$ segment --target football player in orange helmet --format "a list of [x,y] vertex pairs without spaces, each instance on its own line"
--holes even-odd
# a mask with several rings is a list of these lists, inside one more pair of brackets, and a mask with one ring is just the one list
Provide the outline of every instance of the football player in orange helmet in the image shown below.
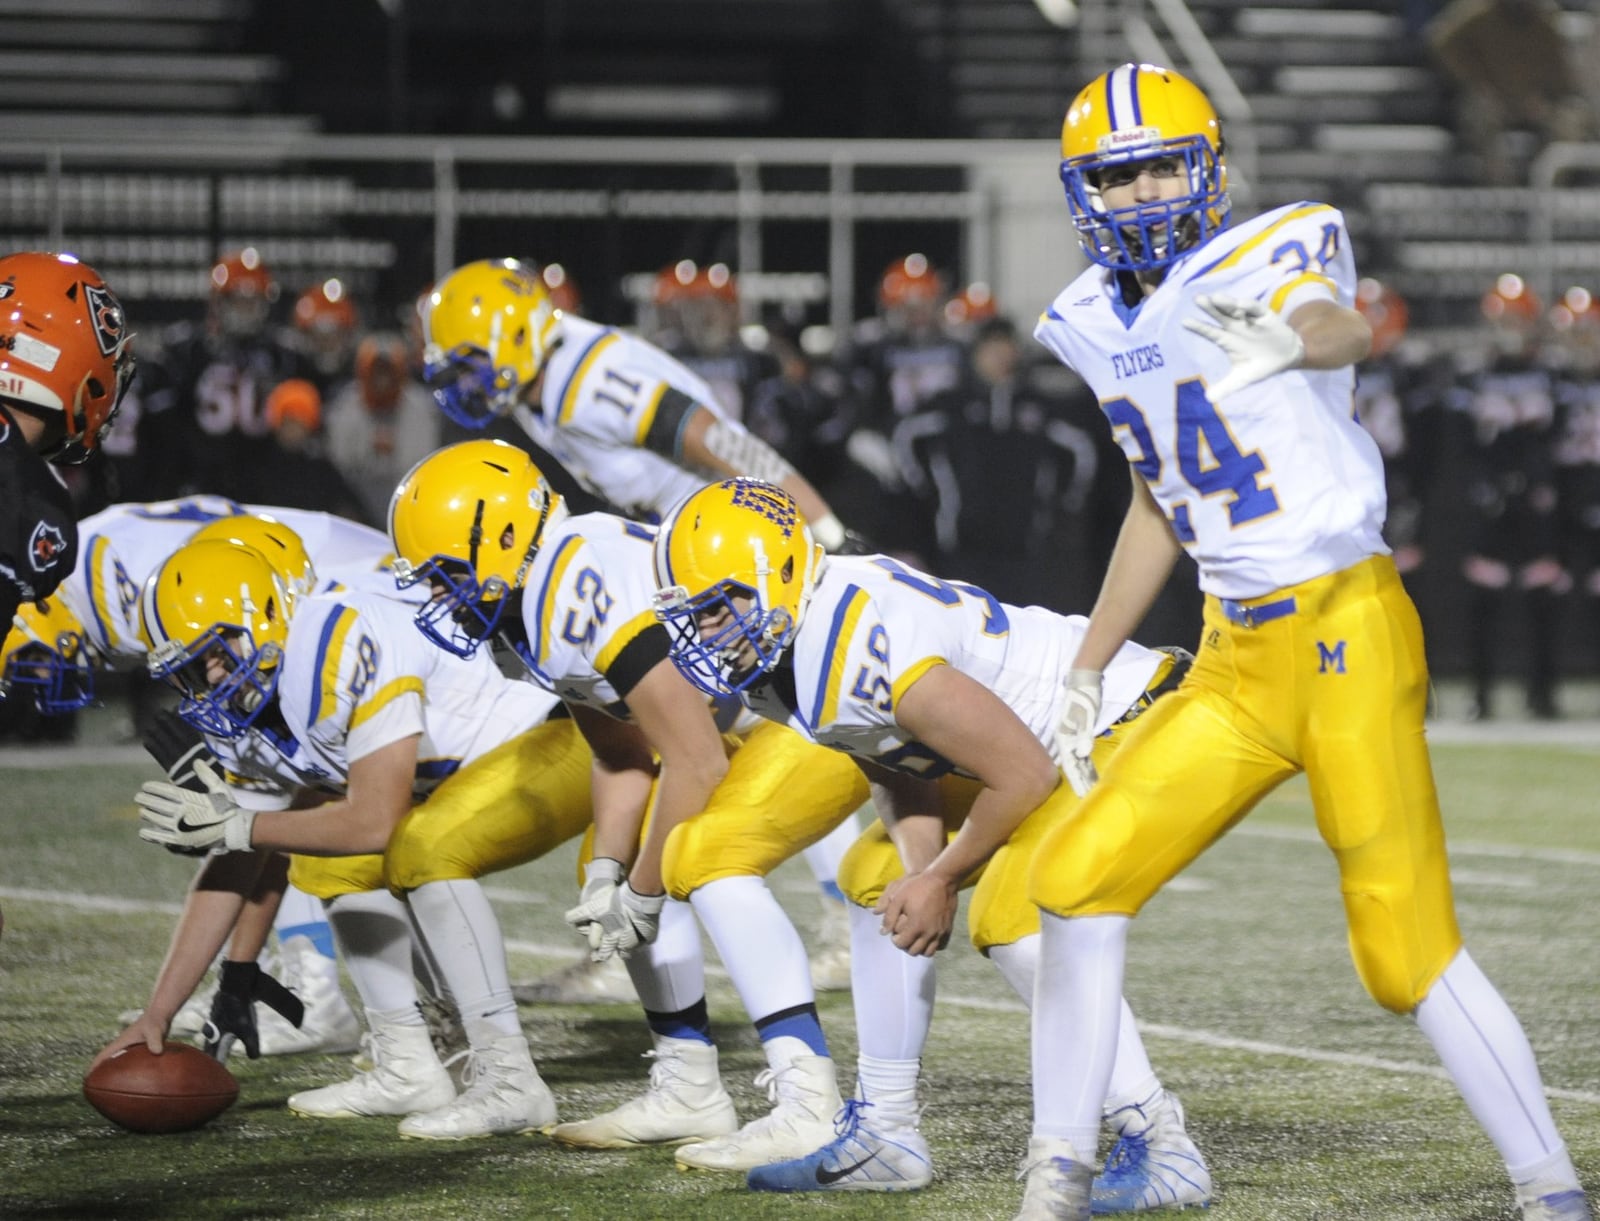
[[[1116,1049],[1116,1007],[1130,923],[1147,902],[1286,779],[1304,772],[1344,898],[1349,950],[1364,988],[1386,1010],[1412,1016],[1506,1165],[1524,1218],[1577,1221],[1592,1215],[1548,1106],[1532,1048],[1516,1017],[1462,944],[1424,725],[1429,681],[1422,627],[1381,534],[1387,508],[1380,451],[1352,412],[1353,366],[1370,352],[1371,326],[1354,308],[1357,275],[1345,218],[1329,205],[1300,201],[1232,222],[1221,123],[1204,91],[1171,69],[1129,62],[1097,77],[1072,101],[1062,128],[1060,168],[1079,244],[1093,265],[1064,287],[1038,322],[1035,336],[1090,386],[1130,464],[1133,494],[1088,627],[1070,665],[1058,741],[1067,777],[1085,795],[1073,818],[1055,829],[1035,853],[1028,892],[1041,911],[1041,951],[1033,1009],[1034,1127],[1026,1159],[1022,1217],[1080,1217],[1111,1203],[1092,1187],[1099,1109]],[[1185,550],[1195,560],[1204,604],[1203,644],[1187,677],[1135,730],[1101,777],[1091,765],[1107,664],[1152,606]],[[1138,1176],[1119,1174],[1133,1207],[1156,1207],[1159,1166],[1146,1165]]]
[[69,254],[21,253],[0,257],[0,485],[6,489],[0,514],[0,643],[9,632],[19,604],[49,596],[73,569],[77,555],[76,514],[66,489],[44,463],[79,464],[99,448],[134,370],[127,325],[120,302],[98,273]]
[[348,376],[360,324],[359,315],[346,285],[339,278],[328,278],[306,288],[296,300],[292,312],[292,320],[321,391],[326,392],[335,382]]
[[254,246],[222,255],[210,270],[211,287],[210,302],[212,324],[223,335],[235,338],[255,337],[267,327],[272,306],[279,296],[279,285]]

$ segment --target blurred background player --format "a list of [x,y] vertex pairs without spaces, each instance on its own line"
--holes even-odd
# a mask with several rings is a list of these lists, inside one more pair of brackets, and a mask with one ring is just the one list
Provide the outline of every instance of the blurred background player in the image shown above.
[[681,260],[658,273],[653,299],[657,329],[654,341],[709,386],[728,418],[747,423],[758,386],[779,373],[776,359],[769,353],[752,349],[743,341],[737,279],[723,262],[701,267],[691,260]]
[[203,490],[241,500],[272,501],[274,440],[265,414],[268,395],[282,381],[305,374],[307,364],[296,342],[278,332],[271,315],[279,294],[279,283],[253,246],[222,256],[211,268],[207,316],[203,324],[179,323],[162,333],[160,351],[144,362],[136,390],[140,411],[133,455],[122,462],[127,475],[118,500],[159,500]]
[[270,470],[274,498],[287,507],[331,514],[350,519],[361,519],[364,502],[326,452],[323,425],[322,394],[311,379],[297,377],[283,380],[268,393],[264,414],[274,443]]
[[[0,257],[0,482],[5,490],[0,499],[0,648],[15,629],[13,620],[23,603],[50,597],[73,570],[79,559],[79,536],[70,494],[51,466],[82,463],[98,449],[110,426],[135,368],[121,304],[96,271],[69,255],[26,253]],[[31,699],[6,702],[0,709],[0,723],[33,718],[38,703]]]
[[[555,311],[542,280],[526,265],[506,259],[473,262],[448,274],[425,299],[426,378],[442,411],[460,425],[481,428],[508,414],[585,489],[629,518],[659,522],[676,502],[715,476],[749,474],[783,486],[808,510],[819,542],[836,550],[851,543],[845,527],[813,485],[786,460],[724,411],[710,386],[662,350],[629,334]],[[839,861],[857,831],[848,819],[836,832],[806,851],[806,859],[823,890],[825,945],[819,952],[818,986],[841,987],[848,983],[841,958],[848,954],[848,925],[835,878]]]
[[[1543,719],[1558,715],[1555,699],[1556,614],[1563,571],[1558,555],[1558,510],[1554,452],[1556,413],[1552,373],[1542,361],[1544,308],[1522,277],[1503,273],[1480,301],[1485,361],[1463,372],[1450,395],[1451,414],[1466,461],[1466,491],[1470,533],[1461,571],[1468,590],[1468,657],[1474,693],[1470,716],[1487,719],[1493,715],[1493,685],[1509,639],[1520,645],[1529,714]],[[1508,634],[1503,618],[1515,612],[1523,629]]]
[[1384,537],[1393,550],[1396,566],[1403,576],[1416,570],[1424,559],[1423,512],[1440,439],[1437,434],[1438,401],[1446,388],[1436,385],[1424,352],[1409,352],[1402,346],[1410,323],[1407,303],[1392,287],[1372,278],[1362,278],[1357,285],[1355,307],[1372,327],[1373,339],[1370,355],[1358,367],[1354,402],[1358,417],[1377,442],[1383,456],[1389,508]]
[[325,453],[360,501],[360,520],[382,529],[394,488],[412,467],[440,445],[440,416],[428,391],[411,376],[405,339],[394,333],[373,333],[361,339],[355,354],[355,377],[335,393],[324,414]]
[[360,334],[360,317],[346,286],[339,278],[331,277],[312,284],[296,299],[290,315],[305,366],[304,371],[324,397],[338,391],[352,376],[352,364]]
[[1569,287],[1549,310],[1548,321],[1553,360],[1557,417],[1554,456],[1558,497],[1559,551],[1564,573],[1561,589],[1568,592],[1576,582],[1580,588],[1578,630],[1580,638],[1594,639],[1600,624],[1600,302],[1586,287]]

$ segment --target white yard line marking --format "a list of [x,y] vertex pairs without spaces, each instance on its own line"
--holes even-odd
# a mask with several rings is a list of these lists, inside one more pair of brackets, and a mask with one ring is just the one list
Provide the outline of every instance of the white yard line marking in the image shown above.
[[[1478,857],[1500,860],[1523,860],[1600,867],[1600,852],[1569,849],[1541,848],[1473,841],[1448,841],[1448,851],[1451,856]],[[1280,826],[1264,823],[1251,823],[1247,821],[1233,828],[1228,834],[1254,838],[1322,844],[1321,836],[1313,829]]]

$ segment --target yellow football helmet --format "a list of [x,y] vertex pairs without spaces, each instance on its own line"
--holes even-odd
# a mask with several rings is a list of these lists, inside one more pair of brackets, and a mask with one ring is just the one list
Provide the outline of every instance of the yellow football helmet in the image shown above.
[[[1184,77],[1167,68],[1129,62],[1098,77],[1076,96],[1065,117],[1061,138],[1061,176],[1082,250],[1093,262],[1113,270],[1150,271],[1166,267],[1186,251],[1202,243],[1228,223],[1230,209],[1222,134],[1217,114],[1204,93]],[[1182,197],[1108,211],[1101,193],[1102,174],[1111,167],[1165,158],[1177,159],[1186,175],[1188,190]]]
[[557,313],[538,271],[511,258],[470,262],[445,276],[420,303],[424,338],[424,377],[445,415],[465,427],[482,429],[497,415],[507,415],[544,366],[557,324]]
[[[775,485],[744,477],[714,483],[688,496],[671,514],[657,534],[653,559],[658,590],[653,599],[657,617],[669,628],[673,661],[693,686],[721,698],[743,690],[778,662],[801,623],[823,562],[823,548],[815,542],[793,496]],[[743,609],[734,599],[750,600]],[[710,634],[702,636],[702,620]]]
[[[285,582],[268,557],[252,547],[222,537],[186,543],[163,562],[143,588],[140,623],[148,650],[148,671],[183,693],[178,714],[201,732],[224,739],[240,736],[253,724],[275,695],[293,604]],[[221,677],[213,679],[212,663],[221,662]]]
[[94,697],[92,654],[82,624],[58,596],[20,604],[0,652],[0,698],[31,693],[37,710],[43,715],[63,715],[90,705]]
[[316,591],[318,580],[311,557],[298,533],[281,521],[264,514],[241,514],[217,519],[199,528],[187,541],[230,540],[255,549],[267,558],[282,579],[291,597],[300,597]]
[[566,506],[525,451],[499,440],[466,441],[437,451],[418,463],[399,484],[392,499],[387,520],[395,555],[396,584],[402,589],[427,580],[435,596],[416,613],[417,626],[434,644],[467,658],[495,631],[510,602],[521,590],[547,531],[566,516]]

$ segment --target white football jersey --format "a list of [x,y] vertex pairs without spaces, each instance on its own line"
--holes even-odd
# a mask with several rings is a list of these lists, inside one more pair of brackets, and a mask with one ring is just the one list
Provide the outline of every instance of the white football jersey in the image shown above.
[[[243,505],[220,496],[200,495],[170,501],[115,504],[81,521],[79,564],[61,588],[68,608],[84,625],[90,644],[100,656],[115,663],[143,658],[145,651],[139,635],[139,593],[147,578],[202,526],[222,518],[261,513],[281,521],[300,536],[324,587],[338,583],[393,591],[393,576],[386,566],[392,550],[386,535],[358,523],[327,514],[263,505]],[[409,595],[414,601],[426,596],[425,590]]]
[[412,607],[379,593],[343,590],[313,595],[298,603],[288,634],[277,696],[289,737],[254,727],[235,741],[208,740],[230,770],[230,783],[243,804],[256,809],[285,809],[297,788],[308,787],[342,796],[352,763],[407,736],[421,734],[413,792],[419,797],[466,764],[542,722],[558,702],[551,694],[532,684],[504,677],[486,649],[467,660],[434,646],[415,629]]
[[602,512],[570,517],[545,535],[524,587],[522,614],[527,643],[523,659],[538,681],[565,700],[595,708],[615,716],[626,716],[620,695],[606,675],[626,647],[657,622],[652,605],[654,528]]
[[706,484],[708,477],[644,446],[664,397],[674,391],[699,404],[736,429],[705,380],[660,349],[630,334],[566,315],[560,325],[561,343],[545,367],[538,411],[520,405],[514,417],[535,442],[554,457],[586,489],[627,514],[641,520],[660,521],[677,502]]
[[[791,650],[795,708],[786,708],[772,683],[760,683],[745,694],[751,709],[800,729],[821,744],[885,766],[931,778],[952,770],[949,762],[909,736],[895,721],[895,705],[907,689],[935,665],[948,664],[995,693],[1031,730],[1059,764],[1056,730],[1060,720],[1065,675],[1079,648],[1088,620],[1039,608],[1003,604],[979,587],[936,579],[885,556],[828,558]],[[1098,733],[1120,718],[1147,687],[1163,655],[1128,642],[1105,669]]]
[[1195,298],[1213,293],[1260,301],[1285,317],[1312,299],[1352,305],[1356,275],[1342,214],[1325,204],[1304,203],[1282,207],[1225,230],[1172,265],[1160,287],[1132,309],[1123,303],[1116,276],[1093,266],[1069,285],[1042,316],[1034,335],[1093,388],[1118,442],[1171,521],[1174,533],[1198,563],[1201,589],[1223,598],[1253,598],[1348,566],[1372,554],[1388,553],[1381,534],[1386,508],[1381,454],[1352,411],[1353,368],[1289,370],[1212,403],[1205,390],[1227,374],[1231,359],[1214,343],[1183,328],[1185,319],[1212,322]]

